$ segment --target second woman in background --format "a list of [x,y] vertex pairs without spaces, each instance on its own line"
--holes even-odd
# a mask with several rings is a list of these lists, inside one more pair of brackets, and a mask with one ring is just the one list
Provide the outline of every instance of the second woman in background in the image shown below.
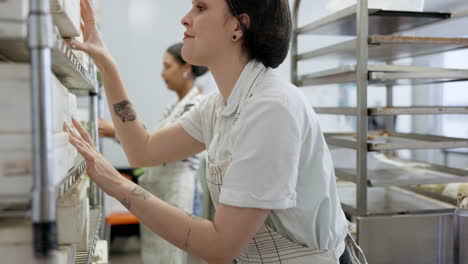
[[[174,206],[196,215],[200,214],[194,204],[198,198],[193,199],[198,192],[195,175],[198,168],[199,158],[197,154],[185,160],[155,167],[147,168],[144,175],[139,180],[139,185],[156,196]],[[178,97],[178,101],[176,103],[169,105],[161,120],[156,126],[153,132],[157,131],[167,125],[174,123],[186,112],[192,107],[199,103],[203,97],[202,93],[199,88],[195,86],[195,82],[196,78],[206,73],[208,68],[191,65],[184,61],[181,55],[182,42],[169,47],[164,55],[163,64],[163,69],[161,75],[167,85],[168,89],[176,93]],[[143,263],[148,264],[162,263],[167,264],[178,264],[187,263],[188,258],[187,253],[177,248],[166,241],[150,230],[145,225],[140,225],[141,235],[141,251]],[[115,130],[112,123],[100,119],[99,128],[101,136],[116,138]],[[198,261],[191,258],[190,264]]]

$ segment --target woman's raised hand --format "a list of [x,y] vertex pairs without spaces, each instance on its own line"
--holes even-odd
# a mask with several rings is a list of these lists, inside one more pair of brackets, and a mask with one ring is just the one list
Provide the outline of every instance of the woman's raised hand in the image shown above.
[[101,35],[97,27],[96,22],[94,11],[92,6],[89,0],[81,0],[80,7],[81,5],[81,14],[82,20],[81,27],[84,41],[83,43],[75,42],[71,42],[71,48],[82,51],[88,54],[94,61],[98,67],[103,66],[111,57],[101,37]]
[[77,134],[71,130],[68,126],[64,125],[64,129],[70,136],[70,142],[86,160],[87,164],[87,174],[103,191],[110,195],[115,197],[118,188],[122,182],[123,178],[103,156],[97,149],[87,131],[82,127],[80,123],[73,119],[73,124],[79,133]]

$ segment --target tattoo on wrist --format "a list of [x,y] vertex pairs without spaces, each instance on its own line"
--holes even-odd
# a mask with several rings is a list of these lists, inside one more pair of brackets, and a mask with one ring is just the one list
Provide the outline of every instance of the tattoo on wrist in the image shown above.
[[121,202],[129,211],[131,207],[131,203],[129,199],[128,198],[124,198]]
[[121,120],[124,123],[128,121],[130,122],[136,120],[136,114],[133,107],[132,103],[128,100],[124,100],[124,101],[114,104],[114,111],[115,113]]
[[143,198],[145,200],[149,197],[149,193],[145,190],[142,188],[137,186],[137,187],[134,188],[131,193],[133,193],[131,194],[137,197]]

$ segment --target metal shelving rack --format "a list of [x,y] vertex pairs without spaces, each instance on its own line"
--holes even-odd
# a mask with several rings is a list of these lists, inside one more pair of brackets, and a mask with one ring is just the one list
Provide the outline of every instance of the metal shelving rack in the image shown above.
[[[34,244],[35,256],[43,263],[56,263],[54,252],[57,248],[56,205],[56,201],[67,193],[77,180],[81,178],[86,170],[86,164],[84,160],[76,164],[74,168],[70,170],[62,182],[57,185],[53,185],[52,174],[54,160],[53,145],[51,93],[51,78],[54,73],[66,88],[78,96],[88,96],[89,98],[91,136],[99,148],[98,126],[97,128],[99,96],[100,90],[97,79],[97,70],[94,65],[91,70],[86,71],[74,54],[69,46],[54,27],[49,9],[49,0],[30,0],[30,10],[28,20],[28,37],[0,39],[0,53],[5,60],[15,62],[29,62],[32,66],[32,78],[31,83],[32,91],[33,149],[33,161],[34,187],[31,199],[31,206],[21,211],[10,212],[0,211],[0,218],[31,218],[34,228]],[[92,263],[95,245],[100,236],[104,224],[103,209],[103,192],[92,182],[90,190],[90,227],[89,250],[85,252],[76,252],[75,263]]]
[[[347,83],[355,83],[357,87],[357,100],[356,107],[314,107],[317,114],[356,116],[356,133],[326,133],[325,137],[329,145],[341,148],[354,150],[356,154],[355,168],[335,168],[337,177],[351,183],[339,184],[339,192],[344,212],[358,220],[357,240],[377,230],[359,233],[368,226],[372,226],[372,221],[392,221],[402,214],[409,215],[448,217],[454,211],[454,207],[447,203],[448,199],[433,199],[441,197],[424,191],[417,193],[413,185],[468,182],[468,171],[429,164],[400,160],[387,155],[385,159],[394,165],[379,169],[368,169],[368,152],[400,150],[467,148],[468,139],[404,133],[394,131],[392,117],[399,115],[439,115],[468,114],[468,106],[450,107],[441,106],[393,107],[393,85],[423,85],[447,82],[459,82],[468,80],[468,70],[392,65],[393,61],[401,59],[441,53],[455,50],[468,48],[468,38],[409,37],[396,35],[395,33],[420,27],[450,19],[450,13],[388,11],[368,8],[368,0],[357,0],[357,4],[303,26],[299,26],[299,15],[301,0],[296,0],[293,9],[293,24],[291,76],[293,82],[297,87]],[[323,35],[346,36],[352,39],[299,54],[298,47],[301,35]],[[299,62],[321,58],[333,59],[352,64],[332,69],[298,75]],[[387,100],[386,107],[368,107],[367,98],[369,85],[386,87]],[[388,131],[368,131],[368,118],[373,116],[387,116],[386,123]]]

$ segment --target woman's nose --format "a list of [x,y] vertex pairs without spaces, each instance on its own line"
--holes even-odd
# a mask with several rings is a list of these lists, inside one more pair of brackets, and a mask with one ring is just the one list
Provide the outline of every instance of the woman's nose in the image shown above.
[[191,19],[190,16],[190,12],[188,13],[182,18],[181,23],[185,28],[186,26],[186,28],[190,26],[191,22],[190,23]]

